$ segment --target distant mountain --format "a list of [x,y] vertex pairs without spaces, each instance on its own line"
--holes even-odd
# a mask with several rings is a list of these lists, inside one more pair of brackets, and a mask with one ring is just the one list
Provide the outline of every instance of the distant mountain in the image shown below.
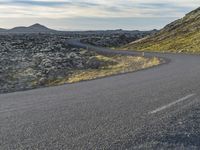
[[5,32],[6,30],[7,29],[0,28],[0,32]]
[[22,27],[24,26],[20,27],[16,27],[8,30],[4,29],[0,29],[0,32],[7,33],[53,33],[58,31],[51,29],[50,29],[44,26],[37,23],[37,24],[32,25],[28,27]]
[[40,24],[37,23],[35,24],[27,27],[23,26],[17,27],[10,29],[4,29],[0,28],[0,34],[5,34],[9,33],[13,34],[18,33],[16,34],[27,33],[55,33],[74,34],[72,35],[77,34],[89,36],[90,34],[92,35],[96,34],[97,35],[103,35],[120,34],[134,34],[134,35],[138,34],[138,36],[142,35],[143,34],[150,34],[158,32],[158,30],[145,31],[133,30],[132,31],[119,29],[115,30],[103,30],[85,31],[62,31],[54,30]]
[[147,37],[131,43],[123,47],[125,49],[141,50],[158,51],[179,52],[194,53],[198,52],[199,54],[200,52],[200,7],[195,10],[187,14],[181,19],[175,21],[169,24],[157,33],[149,37]]

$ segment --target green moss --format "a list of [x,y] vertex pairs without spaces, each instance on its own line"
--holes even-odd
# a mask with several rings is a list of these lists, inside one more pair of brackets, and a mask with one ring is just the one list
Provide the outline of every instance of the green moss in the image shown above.
[[200,23],[200,8],[198,8],[198,9],[188,14],[183,18],[171,23],[164,28],[158,33],[157,34],[139,41],[121,47],[122,49],[131,50],[143,50],[147,51],[168,52],[173,52],[177,53],[181,52],[188,53],[200,53],[200,27],[199,29]]

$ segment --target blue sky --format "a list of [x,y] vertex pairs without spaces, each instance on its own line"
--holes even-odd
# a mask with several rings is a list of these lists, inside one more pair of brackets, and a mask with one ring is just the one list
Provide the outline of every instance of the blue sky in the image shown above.
[[115,29],[142,30],[159,29],[168,23],[174,20],[184,16],[184,14],[200,6],[200,0],[143,0],[77,0],[0,0],[0,28],[11,28],[15,26],[28,26],[35,23],[40,23],[52,28],[56,29],[67,30],[88,30],[111,29]]

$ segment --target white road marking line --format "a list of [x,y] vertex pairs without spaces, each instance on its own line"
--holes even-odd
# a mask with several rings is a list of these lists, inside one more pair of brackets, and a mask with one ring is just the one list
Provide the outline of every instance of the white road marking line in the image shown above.
[[195,94],[192,94],[188,95],[174,102],[170,103],[166,105],[156,109],[148,113],[149,114],[154,114],[165,109],[170,107],[178,103],[188,99],[194,96],[195,96]]

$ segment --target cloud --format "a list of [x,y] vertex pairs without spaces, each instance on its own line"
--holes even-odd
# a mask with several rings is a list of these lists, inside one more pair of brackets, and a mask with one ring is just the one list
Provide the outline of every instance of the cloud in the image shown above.
[[[148,18],[158,18],[157,20],[163,21],[159,18],[181,18],[186,13],[200,6],[200,0],[145,0],[83,0],[0,0],[0,17],[1,25],[7,26],[6,22],[10,22],[7,20],[20,20],[19,23],[23,22],[24,23],[33,23],[30,20],[37,20],[37,22],[41,22],[45,19],[48,24],[48,20],[54,20],[59,28],[62,28],[63,24],[59,26],[59,22],[63,22],[63,20],[71,20],[77,28],[83,26],[84,21],[89,21],[88,24],[90,24],[95,17],[104,24],[101,24],[102,28],[105,27],[113,21],[117,24],[117,20],[120,18],[121,21],[118,22],[119,26],[123,25],[122,18],[141,18],[144,20],[148,20],[146,24],[153,26],[154,22],[149,22],[153,19],[145,19]],[[89,19],[84,19],[83,23],[75,20],[81,20],[81,18],[91,18]],[[116,27],[113,23],[112,27]],[[115,19],[111,19],[109,18],[117,18]],[[21,21],[23,20],[27,20],[29,21]],[[69,26],[73,28],[73,25]],[[86,27],[89,25],[85,25],[85,29]],[[138,22],[134,22],[135,24]]]
[[57,6],[63,6],[61,5],[71,4],[70,2],[58,1],[39,1],[25,0],[13,0],[9,2],[6,4],[14,5],[12,4],[17,5],[22,5],[37,6],[52,6],[50,7]]
[[0,18],[9,17],[27,17],[27,16],[31,17],[52,18],[62,18],[85,17],[160,17],[181,16],[188,10],[194,9],[194,8],[199,6],[200,4],[197,0],[165,0],[158,2],[155,0],[142,1],[140,0],[92,0],[94,1],[88,0],[0,0]]

